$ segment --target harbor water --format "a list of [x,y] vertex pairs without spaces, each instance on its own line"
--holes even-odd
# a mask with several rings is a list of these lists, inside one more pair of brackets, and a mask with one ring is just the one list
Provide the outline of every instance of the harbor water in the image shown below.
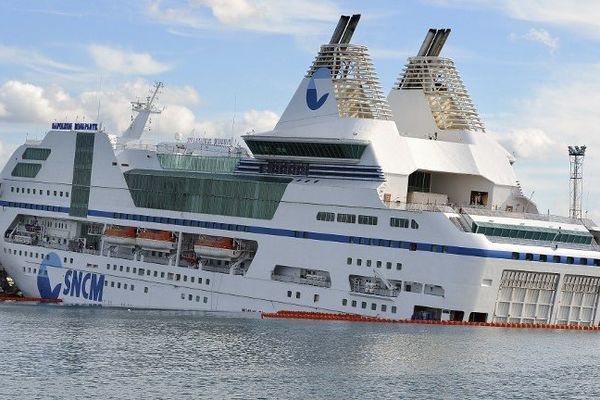
[[409,325],[295,320],[275,320],[226,315],[159,311],[137,311],[45,305],[0,304],[0,343],[3,348],[3,364],[0,370],[0,398],[12,399],[117,398],[172,399],[195,398],[283,399],[412,398],[419,399],[600,398],[600,334],[595,332],[489,328],[481,327]]

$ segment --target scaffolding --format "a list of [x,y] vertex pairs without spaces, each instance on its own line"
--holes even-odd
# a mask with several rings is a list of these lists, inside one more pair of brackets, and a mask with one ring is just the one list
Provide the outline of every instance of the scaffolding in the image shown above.
[[392,116],[390,108],[384,95],[376,72],[366,46],[356,45],[349,43],[360,18],[359,14],[351,16],[342,16],[331,39],[329,44],[322,45],[312,65],[305,76],[309,79],[319,68],[327,68],[330,72],[338,107],[340,117],[392,120]]
[[450,29],[430,29],[416,57],[410,57],[395,85],[394,89],[401,90],[422,90],[427,98],[435,123],[440,130],[465,130],[485,132],[485,128],[453,61],[447,58],[439,57],[440,52],[450,32]]

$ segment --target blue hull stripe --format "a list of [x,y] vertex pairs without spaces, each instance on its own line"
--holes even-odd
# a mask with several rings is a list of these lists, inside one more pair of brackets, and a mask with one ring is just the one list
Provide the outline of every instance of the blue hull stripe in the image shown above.
[[[414,251],[436,252],[464,256],[501,259],[525,260],[525,253],[456,246],[448,246],[430,243],[407,242],[385,239],[360,237],[326,233],[301,231],[246,225],[221,223],[219,222],[160,217],[138,214],[119,213],[89,209],[88,216],[122,220],[127,220],[165,224],[231,231],[249,232],[258,234],[306,239],[321,241],[402,249]],[[16,202],[0,201],[0,206],[25,209],[57,212],[69,214],[69,207],[63,207]],[[549,264],[571,264],[595,266],[595,262],[600,264],[600,260],[596,261],[590,258],[585,259],[587,263],[581,264],[581,258],[575,257],[560,256],[559,261],[553,261],[554,254],[546,254]],[[539,261],[539,254],[533,254],[533,261]]]

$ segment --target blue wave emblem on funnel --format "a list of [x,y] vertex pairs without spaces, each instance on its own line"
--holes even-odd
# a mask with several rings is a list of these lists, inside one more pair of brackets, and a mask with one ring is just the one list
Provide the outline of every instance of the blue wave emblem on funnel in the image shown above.
[[308,107],[312,110],[317,110],[324,104],[328,97],[330,93],[326,93],[320,97],[318,97],[317,88],[316,89],[315,79],[331,79],[330,70],[327,68],[320,68],[315,71],[308,84],[306,95],[306,102]]
[[49,253],[45,259],[41,262],[37,278],[37,284],[39,293],[41,298],[48,299],[57,299],[59,295],[61,290],[62,284],[60,283],[53,287],[51,286],[50,281],[48,274],[48,268],[62,268],[60,257],[54,253]]

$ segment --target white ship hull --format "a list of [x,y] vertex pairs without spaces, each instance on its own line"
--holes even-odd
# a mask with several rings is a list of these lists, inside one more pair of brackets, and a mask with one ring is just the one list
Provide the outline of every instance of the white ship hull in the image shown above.
[[[139,148],[114,151],[106,134],[94,124],[55,123],[42,142],[27,143],[17,149],[4,168],[0,190],[0,261],[26,296],[60,300],[65,304],[132,308],[242,312],[298,310],[357,314],[395,319],[411,318],[464,321],[598,325],[600,293],[600,230],[589,221],[538,215],[534,204],[522,194],[507,154],[487,135],[450,60],[424,54],[409,60],[408,73],[412,80],[399,79],[388,100],[382,96],[366,48],[334,41],[323,47],[273,132],[243,136],[255,158],[239,160],[232,171],[230,159],[163,154]],[[101,237],[109,225],[138,232],[163,232],[170,241],[139,238],[123,240]],[[221,238],[235,244],[237,251],[194,246],[201,238]],[[442,44],[433,46],[438,53],[449,31],[427,37]],[[431,103],[451,105],[451,115],[444,115],[446,108],[429,109]],[[136,116],[134,136],[143,131],[143,124]],[[424,64],[444,73],[422,74]],[[345,23],[358,22],[355,15]]]

